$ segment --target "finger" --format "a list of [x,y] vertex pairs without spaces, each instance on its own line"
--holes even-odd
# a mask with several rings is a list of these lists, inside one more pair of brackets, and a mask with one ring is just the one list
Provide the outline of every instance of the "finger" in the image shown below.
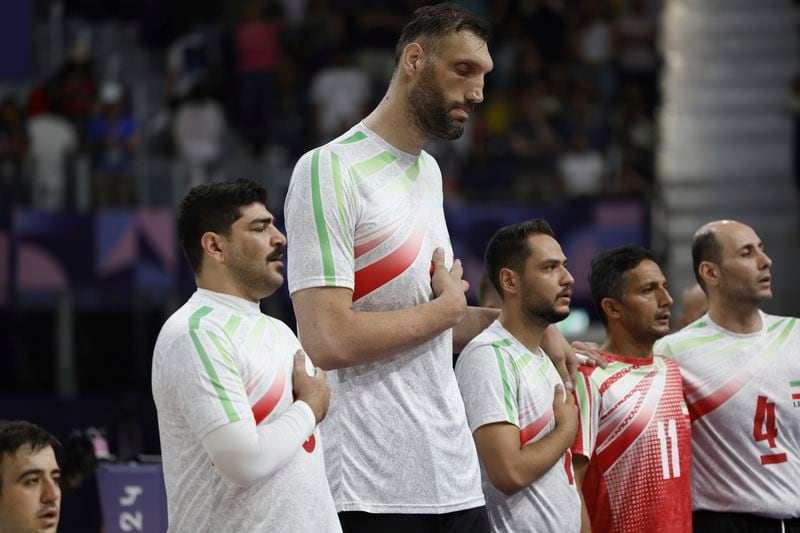
[[572,393],[568,393],[566,394],[565,403],[568,405],[575,405],[576,401],[575,400],[575,395]]
[[315,367],[315,377],[319,378],[320,379],[324,382],[326,381],[326,373],[321,368],[317,367]]
[[444,251],[441,247],[437,247],[433,252],[432,261],[434,263],[434,267],[436,268],[444,266],[444,259],[445,261]]
[[461,281],[462,285],[462,291],[466,293],[469,289],[470,287],[469,283],[465,280],[463,280]]
[[573,390],[573,382],[567,367],[565,360],[561,359],[556,363],[556,368],[567,390]]
[[563,388],[561,384],[556,384],[554,390],[554,405],[564,404],[564,392]]
[[463,267],[462,263],[460,259],[455,259],[452,266],[450,270],[451,274],[458,276],[460,279],[463,275]]

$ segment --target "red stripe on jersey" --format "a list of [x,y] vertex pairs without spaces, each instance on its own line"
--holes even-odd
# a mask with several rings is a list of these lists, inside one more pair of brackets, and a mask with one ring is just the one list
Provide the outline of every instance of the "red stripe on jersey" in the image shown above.
[[552,406],[537,419],[520,429],[520,445],[523,446],[538,435],[549,423],[552,418],[553,414]]
[[[652,420],[659,404],[664,388],[663,384],[659,389],[653,386],[657,371],[652,371],[633,389],[641,393],[634,408],[630,410],[629,415],[616,429],[621,429],[621,433],[614,438],[602,451],[597,452],[596,457],[601,471],[605,472],[622,456],[625,451],[646,429]],[[598,434],[598,442],[603,442],[604,440]]]
[[257,425],[261,423],[272,412],[282,396],[284,391],[285,379],[284,372],[279,369],[273,382],[263,396],[251,408]]
[[742,388],[753,376],[752,372],[744,371],[729,382],[708,395],[690,403],[687,401],[687,407],[690,413],[691,420],[694,421],[711,412],[722,405]]
[[777,464],[787,462],[788,458],[786,453],[777,454],[761,455],[761,465]]
[[604,381],[601,385],[599,389],[600,395],[603,395],[606,391],[609,388],[620,379],[626,375],[632,370],[632,366],[628,365],[611,376]]
[[381,259],[356,271],[353,298],[354,302],[384,285],[402,273],[410,267],[419,255],[428,222],[430,208],[424,208],[420,212],[413,228],[408,238],[395,250]]
[[792,399],[795,400],[800,400],[800,393],[792,393]]

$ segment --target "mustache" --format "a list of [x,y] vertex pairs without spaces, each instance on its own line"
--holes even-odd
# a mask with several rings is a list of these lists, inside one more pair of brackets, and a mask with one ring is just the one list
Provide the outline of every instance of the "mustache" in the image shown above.
[[471,114],[474,110],[475,109],[475,105],[471,103],[467,102],[463,102],[465,103],[460,103],[452,105],[450,109],[459,109]]
[[268,255],[267,260],[270,261],[277,260],[281,259],[284,254],[285,250],[285,246],[283,245],[278,245],[274,251],[270,254]]

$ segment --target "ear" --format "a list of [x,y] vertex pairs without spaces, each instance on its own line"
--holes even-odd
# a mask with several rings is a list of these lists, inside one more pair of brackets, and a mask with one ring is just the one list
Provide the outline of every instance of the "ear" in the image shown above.
[[201,238],[201,243],[204,253],[204,257],[210,260],[221,264],[225,262],[226,243],[223,236],[210,231],[203,234]]
[[508,268],[501,268],[498,275],[500,287],[503,291],[512,294],[516,294],[518,291],[518,281],[517,274],[512,270]]
[[413,42],[405,47],[400,59],[400,65],[402,69],[407,75],[412,76],[421,70],[423,58],[425,54],[423,49],[419,43]]
[[720,271],[717,264],[707,261],[702,261],[698,267],[698,272],[701,278],[705,281],[706,287],[719,285],[719,279]]
[[608,320],[618,320],[621,316],[621,307],[620,303],[616,300],[609,297],[601,299],[600,306],[603,312]]

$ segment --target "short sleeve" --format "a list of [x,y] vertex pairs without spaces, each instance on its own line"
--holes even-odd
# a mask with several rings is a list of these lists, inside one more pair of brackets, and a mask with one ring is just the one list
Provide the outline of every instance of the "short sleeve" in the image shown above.
[[336,153],[323,147],[305,154],[297,163],[292,175],[284,209],[288,244],[288,280],[290,294],[305,288],[330,286],[354,289],[354,242],[356,214],[354,187],[345,166]]
[[471,433],[486,424],[501,422],[506,422],[519,427],[519,420],[517,403],[518,387],[518,377],[508,355],[502,349],[491,344],[478,344],[467,349],[459,356],[455,370],[458,383],[465,406],[468,423]]
[[596,442],[599,417],[600,401],[599,391],[591,375],[594,369],[590,367],[580,366],[575,385],[575,393],[579,414],[578,430],[572,448],[572,454],[582,455],[588,458],[592,457]]
[[201,439],[211,431],[224,425],[253,417],[241,375],[233,357],[232,348],[222,331],[201,327],[191,329],[185,334],[181,335],[167,347],[161,370],[160,381],[170,390],[169,399],[173,408],[180,412],[196,436]]

